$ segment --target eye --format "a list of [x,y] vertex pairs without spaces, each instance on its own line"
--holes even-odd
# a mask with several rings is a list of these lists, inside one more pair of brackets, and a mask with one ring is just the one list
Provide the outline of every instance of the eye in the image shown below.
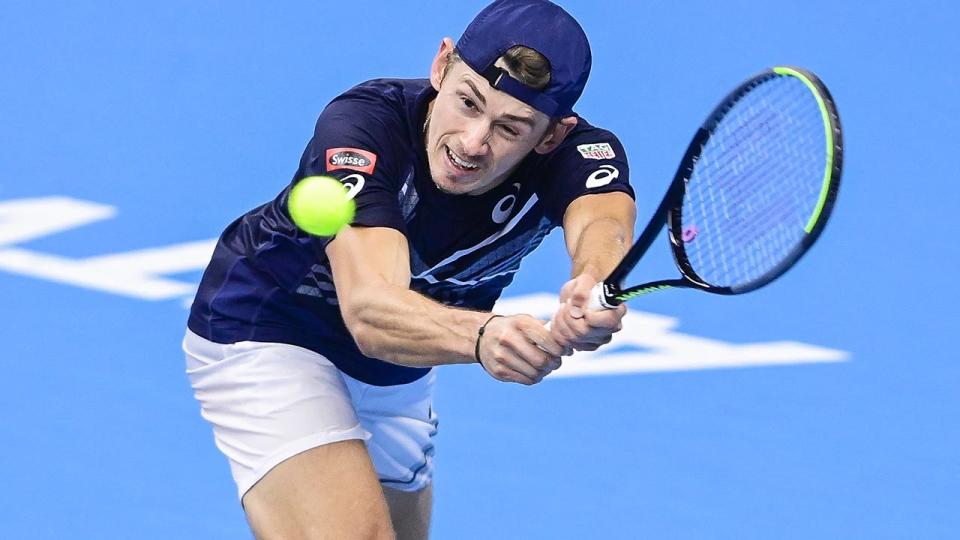
[[501,125],[500,127],[502,132],[509,138],[514,138],[519,135],[519,131],[511,126],[507,125]]
[[477,110],[477,107],[474,101],[467,97],[463,96],[460,97],[463,106],[468,109],[471,110]]

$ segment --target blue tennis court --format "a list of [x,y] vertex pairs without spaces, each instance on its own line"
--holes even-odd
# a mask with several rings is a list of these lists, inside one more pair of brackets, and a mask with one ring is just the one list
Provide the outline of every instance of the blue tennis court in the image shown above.
[[[960,117],[956,4],[945,2],[878,2],[858,7],[837,2],[577,2],[560,2],[581,22],[592,42],[595,67],[577,112],[619,135],[628,149],[641,226],[656,207],[695,128],[723,95],[750,74],[780,63],[807,67],[821,76],[836,100],[845,130],[845,168],[835,215],[805,261],[768,288],[739,298],[669,290],[632,302],[624,330],[606,350],[574,356],[554,375],[534,388],[497,383],[475,365],[439,368],[433,537],[438,539],[547,538],[955,538],[960,527],[960,364],[955,270],[960,265],[956,125]],[[180,346],[190,301],[217,235],[236,216],[272,198],[289,181],[320,110],[330,99],[359,82],[376,77],[424,77],[443,36],[457,37],[485,1],[267,4],[248,2],[6,2],[0,8],[0,277],[4,374],[0,508],[6,538],[251,539],[227,466],[189,388]],[[559,231],[525,262],[499,308],[549,317],[570,269]],[[673,274],[665,246],[643,261],[651,279]]]

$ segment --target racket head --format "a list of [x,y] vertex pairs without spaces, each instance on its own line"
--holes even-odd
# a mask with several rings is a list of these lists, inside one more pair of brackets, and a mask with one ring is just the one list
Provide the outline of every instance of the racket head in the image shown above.
[[784,66],[766,70],[745,81],[717,106],[694,137],[674,180],[683,184],[682,201],[675,198],[666,213],[670,244],[676,263],[684,278],[684,285],[719,294],[743,294],[774,281],[796,263],[818,239],[835,205],[842,169],[842,132],[837,108],[826,86],[812,73],[801,68]]

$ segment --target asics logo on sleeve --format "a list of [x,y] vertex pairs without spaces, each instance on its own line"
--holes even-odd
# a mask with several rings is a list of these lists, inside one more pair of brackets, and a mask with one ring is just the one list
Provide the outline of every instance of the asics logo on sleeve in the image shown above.
[[349,199],[353,199],[363,187],[365,183],[365,178],[359,174],[351,174],[340,179],[341,183],[349,190],[346,196]]
[[601,165],[598,169],[588,176],[585,184],[587,188],[594,188],[603,186],[608,184],[619,177],[619,170],[615,167],[611,165]]
[[377,158],[376,154],[364,150],[353,148],[335,148],[326,150],[326,163],[328,172],[340,169],[346,169],[353,170],[369,174],[373,174]]

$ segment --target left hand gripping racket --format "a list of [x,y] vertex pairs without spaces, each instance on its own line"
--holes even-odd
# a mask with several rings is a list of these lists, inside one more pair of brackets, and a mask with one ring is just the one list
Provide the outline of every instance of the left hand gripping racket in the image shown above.
[[[818,239],[831,213],[837,196],[842,166],[842,135],[838,112],[826,87],[813,73],[796,67],[775,67],[747,79],[716,107],[692,139],[665,197],[641,235],[609,277],[595,287],[591,303],[593,309],[612,308],[625,301],[658,290],[680,287],[727,295],[748,293],[773,281],[794,265]],[[625,286],[625,279],[666,224],[670,247],[681,277]]]

